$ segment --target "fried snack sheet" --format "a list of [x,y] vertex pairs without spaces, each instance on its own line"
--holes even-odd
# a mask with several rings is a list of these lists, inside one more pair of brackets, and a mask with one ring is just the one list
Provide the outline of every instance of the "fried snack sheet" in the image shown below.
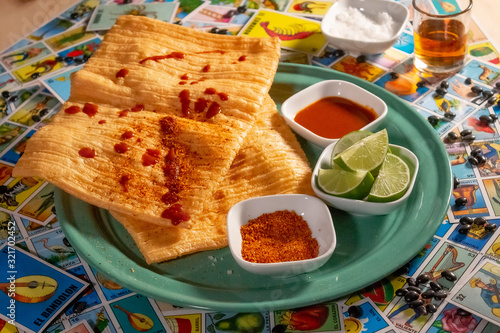
[[[279,40],[214,35],[144,17],[122,16],[104,38],[98,50],[83,68],[72,75],[71,96],[51,123],[33,135],[28,142],[26,150],[13,171],[15,177],[40,176],[78,198],[102,208],[118,211],[132,218],[167,226],[193,227],[190,216],[201,213],[206,198],[211,196],[227,171],[261,108],[274,76],[279,59]],[[95,157],[89,158],[81,155],[82,148],[95,151]],[[78,106],[82,112],[68,113],[69,107]],[[97,108],[97,113],[85,112],[85,106]],[[127,131],[132,132],[133,138],[123,138]],[[144,158],[155,160],[153,164],[145,164]],[[127,145],[125,153],[116,147]]]
[[149,264],[170,260],[188,254],[206,250],[221,248],[227,246],[226,215],[230,208],[239,201],[259,196],[290,193],[300,193],[314,195],[310,182],[311,178],[311,169],[307,158],[295,136],[279,114],[274,103],[271,98],[267,96],[264,108],[252,130],[248,134],[231,167],[215,193],[207,200],[202,213],[193,217],[195,221],[192,228],[186,229],[171,227],[163,227],[133,218],[115,211],[110,212],[118,221],[124,225],[135,241],[139,249]]

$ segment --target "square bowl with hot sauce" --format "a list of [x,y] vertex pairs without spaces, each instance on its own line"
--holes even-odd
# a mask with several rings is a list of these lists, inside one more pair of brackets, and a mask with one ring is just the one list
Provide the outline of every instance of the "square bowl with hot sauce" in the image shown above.
[[230,252],[238,265],[247,271],[255,274],[272,276],[277,278],[297,275],[315,270],[325,264],[331,256],[336,246],[336,236],[332,219],[328,206],[321,200],[313,196],[301,194],[283,194],[258,197],[245,200],[234,205],[227,214],[227,228]]
[[352,83],[341,80],[325,80],[308,87],[294,94],[281,105],[281,112],[286,122],[292,129],[296,133],[317,146],[324,148],[337,141],[347,133],[359,130],[374,131],[380,124],[387,114],[388,110],[386,103],[374,94]]

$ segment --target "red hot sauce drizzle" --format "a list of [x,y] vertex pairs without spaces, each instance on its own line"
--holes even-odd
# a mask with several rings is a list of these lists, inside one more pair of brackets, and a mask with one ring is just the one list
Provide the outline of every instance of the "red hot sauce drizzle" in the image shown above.
[[134,133],[132,131],[128,130],[129,131],[125,131],[121,136],[121,139],[128,139],[133,137],[134,135]]
[[98,106],[94,104],[90,103],[85,103],[84,107],[83,108],[83,113],[87,114],[90,117],[92,117],[96,115],[98,111]]
[[246,55],[243,55],[239,57],[238,61],[241,61],[239,62],[244,61],[245,61],[247,57]]
[[219,104],[216,102],[212,102],[212,103],[209,108],[206,114],[207,119],[209,119],[215,116],[221,112],[221,108]]
[[196,113],[200,113],[204,111],[207,107],[209,101],[206,99],[201,97],[195,102],[194,109]]
[[189,76],[186,72],[185,74],[181,75],[180,79],[186,81],[184,80],[189,80],[190,77]]
[[99,119],[98,124],[105,124],[106,122],[106,120],[104,119],[100,120]]
[[114,150],[118,153],[123,153],[127,152],[130,148],[129,145],[123,142],[121,142],[114,145]]
[[143,111],[144,109],[144,105],[140,104],[137,104],[133,107],[132,107],[130,111],[135,112]]
[[81,108],[79,106],[75,105],[71,106],[65,109],[64,112],[70,114],[75,114],[81,111]]
[[143,154],[142,159],[142,164],[145,166],[149,166],[157,164],[159,161],[161,151],[157,149],[148,149],[147,148],[146,153]]
[[120,69],[116,74],[116,78],[125,78],[125,77],[129,72],[130,71],[126,68],[122,68],[124,69]]
[[119,112],[119,117],[124,117],[128,115],[128,112],[131,110],[126,109]]
[[219,98],[223,101],[227,101],[228,99],[228,95],[225,93],[221,93],[223,92],[219,93],[218,94]]
[[85,158],[94,158],[96,154],[95,150],[91,148],[87,147],[83,147],[85,148],[81,148],[78,153],[79,153],[79,155]]
[[179,96],[181,104],[181,107],[182,113],[184,117],[188,117],[190,114],[190,91],[186,89],[180,92]]
[[164,210],[161,216],[164,218],[170,219],[172,224],[173,225],[177,225],[184,221],[188,221],[190,218],[189,214],[186,213],[182,211],[182,205],[180,204],[173,204],[168,208]]
[[159,60],[168,59],[175,58],[173,59],[179,60],[184,59],[185,55],[184,53],[178,52],[172,52],[169,54],[165,55],[153,56],[145,58],[139,61],[140,64],[144,64],[143,63],[149,60],[154,60],[152,61],[158,62]]
[[124,191],[124,192],[128,192],[128,186],[130,178],[130,175],[122,175],[120,178],[119,182],[122,187]]
[[210,66],[208,63],[207,65],[203,67],[202,71],[204,72],[208,72],[210,70]]

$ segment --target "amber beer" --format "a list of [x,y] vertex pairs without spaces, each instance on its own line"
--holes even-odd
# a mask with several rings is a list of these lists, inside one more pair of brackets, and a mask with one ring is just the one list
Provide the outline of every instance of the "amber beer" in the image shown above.
[[448,20],[429,20],[423,21],[416,31],[414,36],[415,50],[415,56],[428,65],[432,67],[452,68],[458,65],[462,66],[466,60],[467,42],[467,34],[463,23],[454,19]]
[[467,38],[472,0],[459,0],[455,1],[461,6],[443,6],[437,13],[431,12],[427,1],[421,0],[413,0],[414,12],[413,29],[414,27],[414,40],[415,66],[418,70],[435,74],[450,74],[459,71],[464,65],[466,61],[467,49]]

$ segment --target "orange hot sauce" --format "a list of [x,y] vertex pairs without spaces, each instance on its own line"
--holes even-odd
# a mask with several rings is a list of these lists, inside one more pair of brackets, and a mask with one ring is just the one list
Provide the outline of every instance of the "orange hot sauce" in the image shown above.
[[374,120],[378,117],[377,113],[372,109],[361,105],[346,98],[335,96],[323,98],[313,103],[301,110],[295,115],[294,120],[299,124],[316,134],[325,138],[334,139],[339,138],[353,131],[359,130]]

